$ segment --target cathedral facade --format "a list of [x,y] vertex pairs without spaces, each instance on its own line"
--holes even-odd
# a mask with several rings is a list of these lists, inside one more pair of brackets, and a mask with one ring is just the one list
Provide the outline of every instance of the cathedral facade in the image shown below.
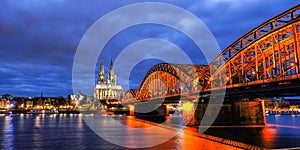
[[106,78],[103,61],[102,63],[101,61],[100,70],[98,77],[97,84],[95,85],[94,92],[94,98],[98,99],[99,100],[116,100],[120,101],[122,100],[124,95],[122,86],[116,84],[116,76],[114,72],[113,65],[112,61],[111,60],[110,68],[108,76],[108,79],[106,79]]

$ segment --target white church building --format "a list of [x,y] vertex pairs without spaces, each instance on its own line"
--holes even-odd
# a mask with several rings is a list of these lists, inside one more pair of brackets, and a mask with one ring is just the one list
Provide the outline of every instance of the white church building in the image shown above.
[[112,61],[111,60],[110,68],[108,76],[108,79],[106,79],[106,77],[104,68],[104,64],[102,61],[100,67],[100,71],[98,75],[98,80],[96,86],[95,84],[94,93],[94,98],[100,100],[116,100],[121,101],[123,98],[124,94],[123,89],[121,85],[117,85],[116,82],[117,78],[114,72],[113,65]]

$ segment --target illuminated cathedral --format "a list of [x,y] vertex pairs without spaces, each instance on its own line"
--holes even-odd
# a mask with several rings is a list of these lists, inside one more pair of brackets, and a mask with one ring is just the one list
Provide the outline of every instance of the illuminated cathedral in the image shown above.
[[112,100],[116,100],[120,101],[123,99],[123,95],[124,95],[122,86],[116,84],[116,76],[114,72],[113,65],[112,61],[111,60],[110,68],[108,76],[108,79],[106,79],[106,77],[104,68],[104,64],[102,61],[100,67],[100,71],[98,75],[98,79],[94,89],[94,98],[98,99],[99,100],[107,100],[105,101]]

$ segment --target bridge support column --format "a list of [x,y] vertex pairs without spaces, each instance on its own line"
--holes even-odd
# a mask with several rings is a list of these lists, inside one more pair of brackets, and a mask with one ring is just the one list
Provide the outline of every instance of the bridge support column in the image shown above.
[[240,124],[245,125],[264,125],[266,122],[265,118],[264,101],[248,101],[246,102],[235,102],[234,104],[235,108],[234,121]]
[[157,104],[144,102],[145,103],[140,103],[135,105],[135,111],[134,116],[135,114],[136,118],[142,119],[155,122],[157,123],[161,123],[165,121],[166,117],[166,105],[161,104]]
[[169,116],[170,114],[170,110],[169,112],[170,106],[170,104],[166,104],[165,107],[166,105],[166,116]]
[[135,106],[133,105],[128,105],[129,109],[129,114],[130,116],[134,116],[135,114]]
[[[213,124],[214,125],[262,125],[266,124],[264,105],[264,101],[260,100],[256,100],[258,101],[240,101],[229,103],[224,103],[221,108],[219,113]],[[200,124],[205,113],[207,113],[206,110],[208,104],[204,103],[199,103],[195,112],[194,119],[191,120],[190,124],[194,123],[194,125],[200,125]],[[192,120],[194,120],[194,122],[192,122]]]
[[[199,103],[195,112],[195,124],[196,126],[200,125],[202,120],[205,113],[207,113],[206,115],[210,116],[211,115],[214,113],[218,113],[218,114],[217,118],[214,121],[213,125],[227,125],[238,124],[233,121],[234,112],[233,109],[233,105],[231,104],[222,104],[222,106],[219,112],[206,112],[206,111],[208,104],[200,103],[200,105]],[[214,107],[218,108],[220,104],[211,104],[213,108]]]
[[194,114],[195,110],[195,106],[194,102],[188,101],[184,101],[182,104],[182,118],[183,124],[190,126],[194,126],[195,124],[195,118]]

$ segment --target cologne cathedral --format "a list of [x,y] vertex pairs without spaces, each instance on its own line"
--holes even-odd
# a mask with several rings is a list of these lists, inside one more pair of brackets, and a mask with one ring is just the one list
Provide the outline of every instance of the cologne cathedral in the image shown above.
[[102,63],[101,61],[100,70],[100,71],[98,75],[98,80],[96,86],[95,84],[94,93],[94,98],[103,101],[121,101],[123,98],[123,89],[121,85],[116,85],[116,76],[114,72],[113,65],[112,61],[111,61],[109,73],[108,75],[108,79],[106,79],[106,78],[103,61]]

